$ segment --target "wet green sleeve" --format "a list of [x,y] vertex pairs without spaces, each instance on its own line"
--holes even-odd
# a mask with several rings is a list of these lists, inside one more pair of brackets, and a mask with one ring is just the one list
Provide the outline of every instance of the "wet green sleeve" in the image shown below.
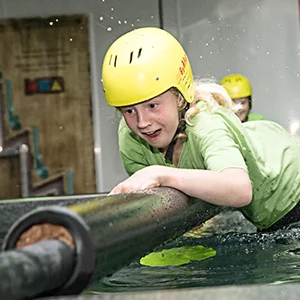
[[228,168],[240,168],[248,171],[248,169],[242,154],[243,149],[240,145],[234,132],[220,116],[216,114],[203,113],[199,118],[199,122],[201,122],[198,127],[198,132],[194,131],[194,135],[199,135],[196,137],[199,143],[196,143],[201,151],[202,156],[204,160],[205,168],[214,171],[221,171]]

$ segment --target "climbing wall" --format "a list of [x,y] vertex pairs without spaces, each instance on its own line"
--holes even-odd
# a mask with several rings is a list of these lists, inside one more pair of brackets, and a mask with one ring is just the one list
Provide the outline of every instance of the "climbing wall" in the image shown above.
[[[49,182],[53,183],[57,177],[64,176],[63,189],[63,194],[74,194],[91,193],[96,191],[94,157],[94,147],[92,121],[91,92],[89,66],[88,19],[86,15],[75,15],[71,16],[58,16],[46,18],[14,19],[0,21],[0,70],[2,74],[2,82],[3,134],[6,142],[27,131],[29,135],[29,146],[32,157],[32,162],[30,169],[32,187],[43,186]],[[16,170],[10,174],[16,174]]]

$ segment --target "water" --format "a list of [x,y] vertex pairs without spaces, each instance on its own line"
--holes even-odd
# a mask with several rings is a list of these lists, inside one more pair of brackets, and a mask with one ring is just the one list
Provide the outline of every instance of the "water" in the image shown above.
[[202,261],[194,261],[185,265],[174,267],[148,267],[140,265],[138,260],[117,272],[112,276],[91,284],[88,289],[88,294],[96,294],[102,292],[115,292],[151,290],[196,287],[203,287],[229,285],[256,284],[277,284],[300,281],[300,224],[296,224],[288,230],[283,230],[272,233],[257,233],[254,227],[240,216],[233,213],[228,213],[220,216],[199,230],[187,234],[168,244],[163,248],[158,249],[158,251],[168,248],[200,245],[213,248],[217,251],[216,256]]

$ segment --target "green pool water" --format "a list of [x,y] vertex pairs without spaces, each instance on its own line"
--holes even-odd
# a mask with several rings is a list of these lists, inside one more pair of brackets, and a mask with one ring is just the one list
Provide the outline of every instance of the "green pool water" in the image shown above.
[[178,247],[194,247],[199,245],[216,250],[216,254],[203,260],[193,260],[189,263],[176,266],[166,266],[150,267],[141,265],[139,259],[120,270],[112,276],[92,283],[84,294],[95,294],[105,292],[114,292],[154,290],[179,288],[255,284],[279,284],[300,281],[300,225],[296,224],[289,229],[270,233],[256,233],[254,229],[243,221],[234,219],[230,214],[221,217],[206,230],[201,230],[198,235],[187,234],[157,250],[157,252]]

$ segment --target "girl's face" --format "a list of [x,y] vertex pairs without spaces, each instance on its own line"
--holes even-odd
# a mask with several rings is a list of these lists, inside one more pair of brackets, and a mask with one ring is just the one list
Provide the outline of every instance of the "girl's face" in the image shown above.
[[158,148],[165,150],[171,142],[175,134],[179,124],[178,97],[171,92],[168,91],[160,95],[144,102],[130,106],[122,107],[120,108],[122,115],[123,115],[128,126],[133,132],[142,138],[152,146]]
[[249,99],[249,97],[244,97],[246,98],[241,98],[233,99],[233,102],[236,104],[240,104],[241,108],[238,110],[236,114],[242,122],[248,121],[247,120],[250,108]]

